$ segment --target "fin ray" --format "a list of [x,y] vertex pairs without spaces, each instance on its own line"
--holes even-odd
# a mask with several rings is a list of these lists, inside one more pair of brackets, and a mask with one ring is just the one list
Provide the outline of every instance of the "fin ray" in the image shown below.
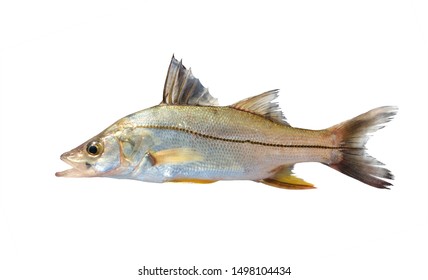
[[172,164],[179,164],[183,163],[199,161],[203,160],[203,156],[195,150],[188,148],[174,148],[172,149],[168,149],[155,152],[151,152],[150,154],[153,160],[153,165]]
[[218,105],[217,101],[218,100],[211,96],[207,88],[205,88],[197,78],[193,76],[191,69],[187,69],[182,65],[182,61],[177,61],[173,55],[171,60],[164,86],[163,97],[161,104],[172,105],[183,105],[206,106],[214,106]]
[[313,184],[307,182],[302,179],[295,176],[292,171],[295,165],[287,165],[282,167],[272,176],[268,178],[262,179],[260,182],[268,185],[280,188],[295,190],[315,189]]
[[393,184],[383,179],[390,180],[394,178],[390,170],[383,168],[384,164],[371,156],[366,151],[365,145],[370,134],[384,127],[384,123],[389,122],[397,112],[397,107],[386,106],[374,109],[367,112],[347,121],[343,122],[328,129],[332,134],[341,148],[335,156],[336,160],[332,162],[324,163],[330,167],[337,170],[342,173],[369,185],[378,188],[387,189]]
[[253,113],[259,115],[272,121],[281,124],[289,126],[289,124],[286,119],[278,104],[278,103],[272,101],[277,98],[279,90],[275,88],[275,90],[268,91],[263,93],[240,101],[236,103],[231,105],[230,107],[240,110]]

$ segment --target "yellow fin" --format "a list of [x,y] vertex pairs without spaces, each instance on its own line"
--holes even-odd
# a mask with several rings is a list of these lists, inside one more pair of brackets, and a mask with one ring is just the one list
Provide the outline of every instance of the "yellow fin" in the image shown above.
[[216,182],[216,180],[212,180],[198,179],[188,178],[185,178],[181,179],[174,179],[168,182],[181,183],[181,182],[186,183],[190,183],[203,184],[207,184]]
[[193,149],[187,148],[175,148],[173,149],[168,149],[150,153],[154,161],[154,165],[169,164],[177,164],[189,162],[199,161],[203,160],[202,155]]
[[282,168],[270,178],[266,178],[260,181],[261,182],[268,185],[280,188],[296,190],[314,189],[315,188],[313,184],[307,182],[302,179],[297,177],[292,173],[293,165],[289,166],[285,166]]

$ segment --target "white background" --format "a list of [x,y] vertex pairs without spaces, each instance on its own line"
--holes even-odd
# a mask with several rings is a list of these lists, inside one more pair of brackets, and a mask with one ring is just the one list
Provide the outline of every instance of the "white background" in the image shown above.
[[[115,3],[111,1],[4,1],[0,4],[1,94],[0,279],[191,279],[187,277],[142,277],[137,275],[138,268],[162,266],[168,268],[189,267],[229,269],[228,276],[206,278],[219,279],[428,279],[428,186],[427,182],[428,104],[428,57],[427,8],[423,1],[264,1],[254,2],[148,1]],[[319,187],[311,191],[287,191],[247,181],[223,182],[208,185],[186,184],[153,184],[129,180],[56,178],[53,173],[68,168],[59,158],[60,154],[82,143],[121,117],[160,102],[166,70],[173,53],[200,78],[223,106],[270,89],[281,88],[279,101],[290,123],[294,126],[317,129],[327,127],[378,106],[397,105],[400,109],[396,118],[370,140],[368,147],[371,154],[387,164],[396,176],[392,190],[380,190],[370,187],[317,163],[300,164],[296,169],[297,175]],[[232,266],[291,266],[291,277],[234,277],[229,274]]]

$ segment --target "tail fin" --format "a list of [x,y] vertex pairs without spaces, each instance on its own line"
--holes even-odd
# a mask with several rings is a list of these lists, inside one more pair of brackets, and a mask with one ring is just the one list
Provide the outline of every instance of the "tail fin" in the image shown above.
[[392,184],[382,179],[393,179],[392,173],[387,169],[382,167],[384,164],[367,154],[365,146],[370,134],[384,127],[383,124],[389,122],[396,113],[399,108],[395,107],[386,106],[374,109],[349,120],[334,126],[328,129],[334,135],[337,142],[341,148],[337,156],[337,160],[327,165],[341,172],[373,187],[388,189]]

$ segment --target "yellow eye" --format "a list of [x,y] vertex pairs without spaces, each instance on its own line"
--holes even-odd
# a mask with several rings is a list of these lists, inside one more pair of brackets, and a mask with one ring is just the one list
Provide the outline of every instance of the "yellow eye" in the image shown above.
[[100,142],[94,141],[88,144],[86,148],[87,153],[92,156],[96,156],[100,155],[103,151],[103,146]]

